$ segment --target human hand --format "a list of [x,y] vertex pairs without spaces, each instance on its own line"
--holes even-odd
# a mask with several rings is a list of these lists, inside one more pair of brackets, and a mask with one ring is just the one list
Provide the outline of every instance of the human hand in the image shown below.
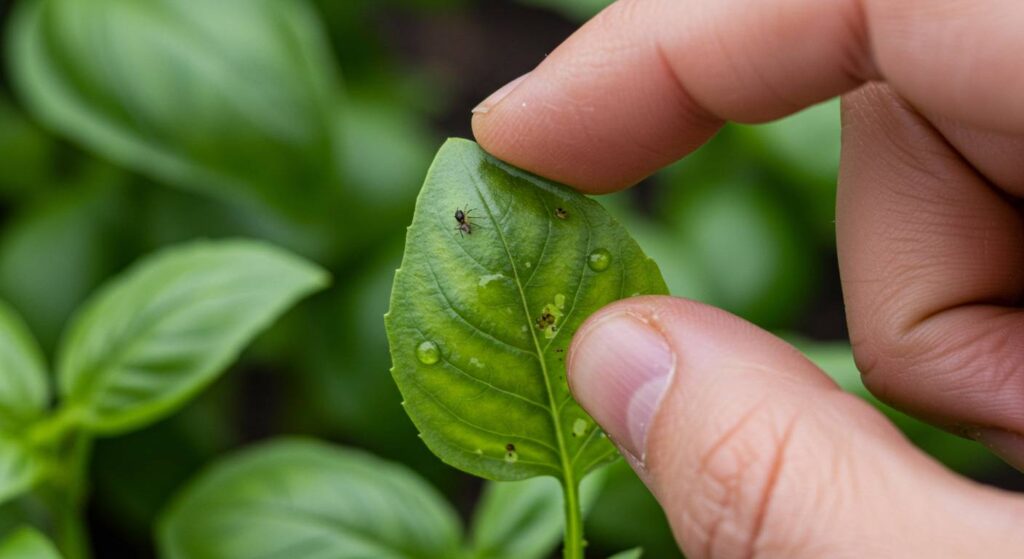
[[[980,440],[1018,468],[1024,468],[1024,226],[1020,201],[1024,192],[1024,5],[1017,0],[974,2],[949,0],[620,0],[576,33],[527,76],[505,87],[474,110],[474,133],[486,150],[509,162],[593,194],[619,190],[697,148],[727,120],[763,123],[843,93],[843,143],[837,209],[837,239],[851,341],[867,386],[881,398],[910,413]],[[667,297],[643,297],[617,302],[591,318],[576,335],[567,366],[574,395],[617,442],[662,505],[688,557],[1024,557],[1024,499],[958,478],[915,449],[873,408],[841,390],[788,344],[740,319],[704,305]]]

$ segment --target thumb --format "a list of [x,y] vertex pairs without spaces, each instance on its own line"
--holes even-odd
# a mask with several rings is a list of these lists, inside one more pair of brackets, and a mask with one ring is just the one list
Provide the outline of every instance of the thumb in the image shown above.
[[618,302],[596,314],[581,327],[570,350],[568,373],[574,396],[616,442],[664,508],[675,535],[689,558],[773,557],[1024,557],[1024,535],[1015,525],[1024,512],[1024,500],[959,478],[913,448],[883,416],[863,401],[842,391],[823,373],[785,342],[742,320],[717,309],[672,297],[640,297]]

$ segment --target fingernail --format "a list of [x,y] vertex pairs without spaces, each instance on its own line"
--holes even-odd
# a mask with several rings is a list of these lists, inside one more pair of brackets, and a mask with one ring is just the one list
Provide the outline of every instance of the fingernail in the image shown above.
[[574,397],[594,418],[617,444],[642,461],[645,457],[645,446],[648,429],[672,376],[675,360],[667,342],[660,332],[640,317],[626,313],[618,313],[601,318],[581,332],[572,347],[567,370]]
[[503,86],[488,97],[470,111],[474,114],[485,114],[489,112],[522,83],[531,73],[526,73]]
[[1005,430],[994,428],[982,428],[970,432],[970,436],[1015,468],[1024,472],[1024,436]]

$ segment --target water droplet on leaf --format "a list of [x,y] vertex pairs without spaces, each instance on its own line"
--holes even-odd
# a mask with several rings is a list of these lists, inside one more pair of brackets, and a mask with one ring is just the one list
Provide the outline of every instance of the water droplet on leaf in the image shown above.
[[431,341],[424,341],[417,347],[416,352],[418,360],[425,365],[431,365],[437,363],[440,359],[440,351],[437,345]]
[[601,272],[605,270],[610,266],[611,260],[611,255],[607,249],[599,248],[591,252],[587,261],[589,267],[596,272]]

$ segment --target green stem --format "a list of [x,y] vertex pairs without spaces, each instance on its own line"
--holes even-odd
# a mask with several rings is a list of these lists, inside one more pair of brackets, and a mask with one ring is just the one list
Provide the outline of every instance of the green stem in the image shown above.
[[583,525],[578,484],[575,479],[565,479],[563,485],[565,521],[563,559],[585,559],[584,551],[585,543],[583,533]]
[[35,446],[42,447],[60,444],[73,431],[78,427],[80,418],[77,410],[70,408],[61,408],[58,412],[52,415],[44,421],[37,424],[28,432],[28,440]]
[[90,559],[91,555],[89,540],[83,517],[83,508],[87,491],[88,460],[91,452],[92,440],[87,434],[75,433],[62,451],[64,468],[44,489],[44,497],[49,508],[52,526],[52,534],[64,559]]

